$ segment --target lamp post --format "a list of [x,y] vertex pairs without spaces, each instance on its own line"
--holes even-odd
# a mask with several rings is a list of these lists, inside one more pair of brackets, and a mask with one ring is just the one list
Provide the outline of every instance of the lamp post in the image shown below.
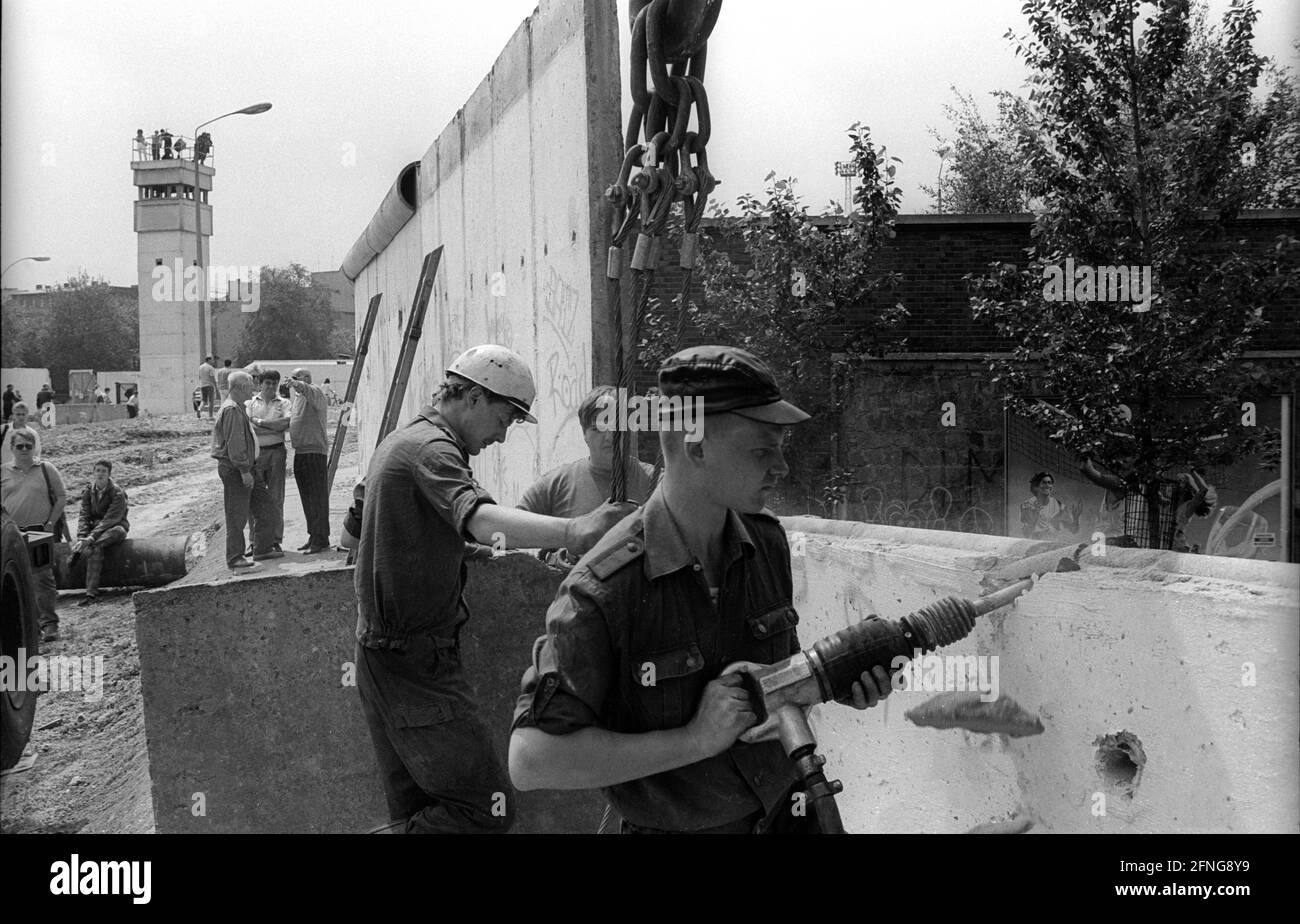
[[196,255],[200,277],[201,296],[200,317],[200,355],[208,355],[210,334],[210,310],[208,296],[208,281],[203,254],[203,240],[201,230],[201,202],[199,160],[195,148],[199,134],[199,130],[208,125],[232,115],[240,114],[253,115],[264,113],[272,108],[272,103],[264,102],[233,111],[200,124],[195,128],[190,149],[194,167],[194,185],[196,248]]
[[5,266],[3,270],[0,270],[0,279],[10,269],[19,263],[29,260],[36,262],[46,262],[50,260],[50,256],[26,256],[16,260]]

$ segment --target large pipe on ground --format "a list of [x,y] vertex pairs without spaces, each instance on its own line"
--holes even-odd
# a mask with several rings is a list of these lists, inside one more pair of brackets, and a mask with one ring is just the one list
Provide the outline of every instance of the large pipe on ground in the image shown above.
[[[126,539],[106,550],[99,584],[102,588],[134,586],[141,587],[156,587],[165,585],[184,576],[186,572],[187,537],[151,537],[139,539]],[[74,566],[70,564],[70,545],[64,542],[54,544],[54,565],[57,588],[68,590],[82,589],[85,585],[86,556],[84,552]]]

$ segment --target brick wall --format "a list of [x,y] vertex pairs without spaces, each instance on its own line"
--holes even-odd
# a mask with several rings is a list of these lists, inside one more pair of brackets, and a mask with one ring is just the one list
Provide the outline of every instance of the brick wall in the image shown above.
[[[1032,244],[1030,215],[903,215],[896,222],[896,236],[881,252],[879,269],[901,273],[902,279],[897,296],[911,314],[905,325],[908,353],[928,353],[1002,351],[1009,347],[990,325],[972,319],[964,276],[969,273],[985,273],[992,262],[1025,263],[1025,249]],[[1232,226],[1230,238],[1215,249],[1226,254],[1244,242],[1245,250],[1267,250],[1280,234],[1300,235],[1300,210],[1250,211]],[[1300,350],[1300,293],[1292,293],[1288,299],[1268,307],[1264,316],[1269,325],[1255,338],[1254,350]],[[674,255],[666,249],[652,293],[666,300],[676,299],[683,278]],[[738,235],[726,235],[726,225],[716,220],[705,222],[703,232],[723,242],[733,262],[743,266],[747,262]]]
[[[1023,263],[1030,239],[1031,218],[1011,215],[957,216],[900,216],[895,237],[882,252],[881,269],[903,274],[897,298],[909,309],[906,351],[871,363],[851,385],[839,427],[840,445],[834,446],[832,422],[807,424],[800,434],[802,471],[793,472],[774,508],[782,513],[832,515],[819,501],[820,489],[835,461],[854,472],[846,509],[834,511],[835,516],[868,522],[1005,535],[1004,460],[1005,427],[1001,398],[991,387],[983,354],[1009,349],[991,326],[973,320],[963,275],[984,272],[992,261]],[[1267,326],[1256,338],[1253,349],[1272,352],[1300,350],[1300,296],[1295,295],[1266,309]],[[1280,233],[1300,234],[1300,211],[1251,212],[1232,229],[1247,248],[1268,248]],[[651,293],[666,301],[676,300],[683,280],[674,253],[666,248]],[[636,385],[641,392],[655,382],[655,369],[638,368]],[[733,262],[746,263],[737,235],[725,239]],[[956,426],[942,425],[943,403],[954,403]],[[716,238],[725,234],[725,226],[711,221],[704,229]],[[688,326],[685,346],[702,342],[697,331]],[[642,440],[642,452],[653,455],[654,445]],[[1293,359],[1272,359],[1271,364],[1295,364]]]

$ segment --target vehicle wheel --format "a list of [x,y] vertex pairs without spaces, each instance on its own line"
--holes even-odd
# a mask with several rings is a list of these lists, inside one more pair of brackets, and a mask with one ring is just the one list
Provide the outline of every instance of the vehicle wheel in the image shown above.
[[28,659],[38,654],[40,642],[35,580],[32,571],[26,540],[6,512],[2,527],[2,543],[3,563],[0,573],[0,652],[14,668],[14,683],[5,686],[18,688],[0,690],[0,769],[8,769],[17,763],[30,736],[36,705],[37,693],[24,691],[19,680],[26,677],[26,664],[19,656]]

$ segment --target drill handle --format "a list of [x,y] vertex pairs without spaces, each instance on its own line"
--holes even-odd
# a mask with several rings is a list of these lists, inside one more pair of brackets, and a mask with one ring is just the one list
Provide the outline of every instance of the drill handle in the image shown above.
[[739,737],[740,741],[748,744],[775,739],[778,731],[777,717],[769,712],[764,694],[755,672],[761,670],[766,666],[740,660],[729,665],[722,671],[722,675],[739,673],[758,722]]

